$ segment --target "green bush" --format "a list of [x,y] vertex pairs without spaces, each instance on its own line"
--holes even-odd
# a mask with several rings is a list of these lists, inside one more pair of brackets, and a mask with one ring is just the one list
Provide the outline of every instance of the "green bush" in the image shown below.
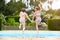
[[[7,24],[5,25],[10,26],[19,26],[20,22],[19,24],[19,16],[9,16],[7,17],[6,18]],[[27,18],[26,22],[26,26],[35,26],[35,23],[31,23]],[[32,17],[29,18],[32,19]]]
[[48,29],[51,30],[60,30],[60,19],[52,19],[48,20]]
[[7,22],[9,18],[14,18],[15,22],[19,22],[19,16],[7,16],[6,19]]
[[28,23],[27,26],[36,26],[36,25],[35,21],[34,23]]
[[16,22],[14,18],[15,17],[8,17],[7,20],[7,25],[10,26],[19,26],[19,22]]
[[13,18],[9,18],[8,21],[9,25],[15,25],[15,20]]
[[6,18],[1,12],[0,14],[0,18],[2,21],[2,25],[6,24],[6,22],[5,18]]

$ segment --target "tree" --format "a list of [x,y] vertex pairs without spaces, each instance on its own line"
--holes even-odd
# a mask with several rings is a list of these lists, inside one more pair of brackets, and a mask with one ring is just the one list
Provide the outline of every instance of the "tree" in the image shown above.
[[56,15],[60,16],[60,10],[59,8],[56,12]]
[[35,1],[31,0],[30,1],[30,5],[37,6],[40,2],[36,0]]
[[14,2],[11,0],[7,5],[6,3],[5,8],[3,14],[7,16],[9,15],[13,15],[18,14],[23,7],[25,7],[25,4],[22,3],[22,1]]
[[14,5],[12,1],[9,2],[9,3],[5,5],[4,11],[3,14],[7,16],[8,15],[12,15],[13,13],[14,12],[15,12],[13,8],[14,8]]
[[0,0],[0,12],[1,14],[4,10],[5,2],[5,0]]
[[20,13],[18,12],[20,12],[22,8],[26,8],[26,5],[24,3],[23,4],[21,0],[17,2],[16,3],[16,7],[15,5],[16,12],[15,10],[15,15],[18,14]]

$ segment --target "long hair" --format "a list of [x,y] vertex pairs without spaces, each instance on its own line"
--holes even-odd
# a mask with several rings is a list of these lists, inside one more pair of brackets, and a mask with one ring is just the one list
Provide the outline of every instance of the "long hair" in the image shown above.
[[33,7],[36,8],[38,10],[40,10],[40,7],[38,6]]

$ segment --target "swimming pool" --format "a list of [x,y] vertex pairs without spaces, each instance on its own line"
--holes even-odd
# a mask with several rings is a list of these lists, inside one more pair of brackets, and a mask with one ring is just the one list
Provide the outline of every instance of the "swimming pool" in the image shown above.
[[55,36],[60,37],[60,31],[40,31],[38,32],[40,33],[36,34],[36,31],[26,31],[25,30],[24,35],[22,33],[22,31],[0,31],[0,36],[2,37],[3,36],[7,37],[5,36],[13,36],[22,37],[20,36],[31,37],[35,37],[37,34],[38,36],[39,37],[57,37]]

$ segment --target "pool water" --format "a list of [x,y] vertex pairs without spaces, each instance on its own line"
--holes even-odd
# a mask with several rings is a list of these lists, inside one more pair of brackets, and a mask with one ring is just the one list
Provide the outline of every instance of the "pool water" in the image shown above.
[[22,37],[22,36],[29,37],[36,37],[34,36],[43,37],[57,37],[55,36],[60,37],[60,32],[58,31],[39,31],[38,35],[36,32],[37,31],[25,31],[23,35],[22,32],[23,31],[0,31],[0,35],[1,37],[4,36],[15,36],[19,37],[17,36]]

